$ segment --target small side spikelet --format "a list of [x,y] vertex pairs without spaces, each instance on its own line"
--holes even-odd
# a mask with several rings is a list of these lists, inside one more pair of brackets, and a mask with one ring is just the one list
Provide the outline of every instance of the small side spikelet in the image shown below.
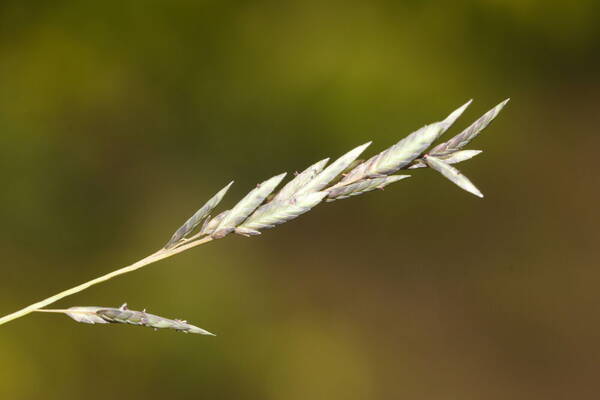
[[443,161],[433,156],[426,156],[424,159],[428,166],[435,170],[439,172],[445,177],[463,189],[483,199],[483,195],[472,182],[457,169]]
[[214,208],[219,204],[231,186],[234,182],[232,181],[215,195],[206,203],[191,217],[175,232],[169,241],[164,247],[166,249],[173,247],[182,239],[194,230],[206,216],[211,213]]
[[36,311],[43,312],[62,313],[70,317],[77,322],[89,324],[101,324],[118,323],[149,327],[156,329],[172,329],[186,333],[193,333],[197,334],[215,336],[215,335],[205,330],[181,320],[172,320],[142,311],[129,310],[125,303],[119,308],[88,306],[78,306],[63,310],[42,309]]
[[246,195],[242,200],[237,203],[223,219],[212,234],[211,236],[216,239],[221,238],[234,231],[236,227],[240,225],[269,195],[276,188],[286,175],[286,173],[282,173],[267,180],[260,184]]

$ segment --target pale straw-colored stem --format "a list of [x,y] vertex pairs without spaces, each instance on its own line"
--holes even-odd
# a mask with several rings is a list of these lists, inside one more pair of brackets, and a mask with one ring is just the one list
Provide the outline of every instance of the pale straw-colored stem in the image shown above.
[[92,315],[96,315],[96,312],[94,311],[72,310],[74,309],[37,309],[32,311],[33,312],[53,313],[68,314],[79,314]]
[[162,249],[130,265],[114,271],[59,293],[0,318],[0,325],[24,316],[32,312],[41,311],[40,309],[68,296],[78,293],[94,285],[104,282],[113,278],[136,270],[189,249],[213,240],[210,236],[208,236],[194,241],[190,240],[178,247],[170,249]]

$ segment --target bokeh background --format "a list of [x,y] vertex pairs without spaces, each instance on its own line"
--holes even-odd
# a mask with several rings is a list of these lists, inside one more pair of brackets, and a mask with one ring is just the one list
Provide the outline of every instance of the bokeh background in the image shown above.
[[0,244],[1,251],[0,312],[4,314],[143,257],[164,244],[174,230],[213,193],[233,178],[237,181],[223,204],[228,208],[258,182],[277,173],[298,170],[326,156],[335,157],[368,140],[375,140],[367,156],[388,146],[425,123],[436,121],[471,97],[476,101],[447,136],[457,132],[507,96],[513,100],[492,126],[469,147],[486,152],[459,166],[487,196],[483,201],[469,195],[430,170],[416,170],[414,177],[379,192],[319,207],[304,217],[254,238],[231,237],[191,251],[60,301],[56,306],[121,304],[187,320],[220,335],[212,338],[124,326],[85,326],[58,315],[32,315],[0,327],[0,398],[5,399],[348,399],[586,399],[599,397],[600,338],[598,248],[600,57],[599,1],[548,2],[535,0],[435,1],[77,1],[30,2],[3,0],[0,6]]

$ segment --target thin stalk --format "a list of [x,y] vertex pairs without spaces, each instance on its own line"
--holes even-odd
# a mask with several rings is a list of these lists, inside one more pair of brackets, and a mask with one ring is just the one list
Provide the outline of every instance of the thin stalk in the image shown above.
[[87,289],[92,286],[109,280],[113,278],[136,270],[161,260],[172,256],[191,248],[195,247],[213,240],[210,236],[194,241],[189,241],[178,247],[170,249],[162,249],[128,266],[119,269],[66,290],[40,301],[35,303],[15,312],[0,318],[0,325],[4,324],[15,319],[22,317],[32,312],[41,311],[40,309],[64,298],[80,292]]
[[90,314],[94,314],[93,312],[89,311],[82,311],[63,309],[36,309],[38,310],[34,310],[34,312],[38,312],[55,313],[73,313]]

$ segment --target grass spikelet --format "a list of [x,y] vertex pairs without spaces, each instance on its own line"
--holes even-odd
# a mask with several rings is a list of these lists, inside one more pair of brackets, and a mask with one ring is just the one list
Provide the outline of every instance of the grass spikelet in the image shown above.
[[225,210],[211,219],[209,215],[204,225],[200,231],[200,235],[210,235],[215,232],[216,229],[224,218],[228,215],[231,210]]
[[288,200],[311,181],[319,174],[322,172],[329,159],[329,157],[312,165],[297,175],[280,190],[275,196],[272,201],[276,202]]
[[246,195],[242,200],[237,203],[223,219],[212,234],[211,236],[215,239],[221,238],[234,231],[236,227],[240,225],[267,197],[276,188],[286,175],[286,173],[282,173],[267,180],[260,184]]
[[[443,161],[448,164],[456,164],[470,159],[483,152],[480,150],[460,150],[444,155],[435,155],[435,157]],[[408,169],[424,168],[427,167],[426,163],[421,159],[417,159],[411,165]]]
[[438,158],[441,155],[456,151],[461,149],[465,146],[490,124],[496,117],[509,101],[511,99],[506,99],[486,113],[463,131],[446,142],[439,145],[433,148],[430,153]]
[[331,202],[337,200],[345,199],[349,197],[360,195],[377,189],[382,189],[388,185],[393,183],[410,177],[410,175],[394,175],[385,177],[366,179],[347,185],[333,188],[329,191],[328,195],[327,202]]
[[295,218],[307,212],[315,206],[319,204],[328,193],[326,192],[316,192],[303,195],[282,201],[272,201],[262,206],[241,225],[236,229],[236,233],[248,236],[260,234],[259,230],[267,229],[286,222]]
[[172,329],[180,332],[214,336],[215,335],[205,330],[193,325],[187,323],[187,321],[176,319],[169,319],[142,311],[136,311],[128,309],[127,304],[124,304],[118,308],[91,306],[77,306],[62,310],[56,309],[41,309],[36,311],[40,312],[57,313],[65,314],[77,322],[89,324],[106,324],[115,323],[149,327],[156,329]]
[[356,160],[360,154],[373,142],[369,142],[353,149],[339,158],[298,191],[297,192],[298,195],[311,193],[319,191],[324,188],[344,171],[350,164]]
[[463,189],[481,198],[485,197],[484,196],[474,184],[456,168],[437,158],[433,156],[425,156],[424,159],[428,166],[441,173],[445,177]]
[[195,229],[206,216],[211,213],[214,208],[219,204],[231,186],[234,182],[232,181],[215,195],[207,202],[191,217],[174,233],[169,241],[164,248],[167,249],[173,247],[181,240]]

